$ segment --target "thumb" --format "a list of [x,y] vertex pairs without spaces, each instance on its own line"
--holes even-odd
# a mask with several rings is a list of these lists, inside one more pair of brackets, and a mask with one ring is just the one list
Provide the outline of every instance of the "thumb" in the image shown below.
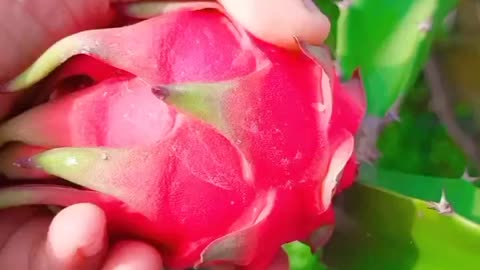
[[83,30],[103,26],[110,20],[109,4],[108,0],[30,0],[26,1],[0,1],[0,71],[0,82],[5,81],[13,77],[24,69],[42,53],[46,49],[56,41],[67,35]]
[[40,248],[36,255],[33,269],[52,270],[94,269],[99,269],[108,247],[106,217],[103,211],[95,205],[86,203],[80,203],[63,209],[54,217],[50,225],[45,242]]
[[219,0],[232,17],[238,21],[254,35],[263,40],[283,47],[292,48],[296,47],[294,37],[314,45],[320,45],[325,40],[329,33],[330,29],[330,23],[328,19],[315,5],[311,0]]

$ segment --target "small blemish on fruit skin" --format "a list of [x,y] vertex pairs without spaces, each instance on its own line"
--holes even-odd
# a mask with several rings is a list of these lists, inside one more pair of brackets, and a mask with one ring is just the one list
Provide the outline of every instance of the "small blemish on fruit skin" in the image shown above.
[[326,105],[321,103],[316,103],[315,105],[314,103],[314,108],[318,110],[320,112],[325,112],[326,108]]
[[79,164],[77,159],[74,157],[69,157],[65,160],[65,164],[68,166],[75,166]]
[[259,129],[256,123],[253,122],[250,127],[250,131],[254,134],[255,134],[259,133]]
[[109,160],[109,155],[108,154],[104,152],[104,153],[101,154],[101,159],[107,161],[105,160]]
[[290,164],[290,160],[287,158],[282,158],[280,162],[282,166],[286,167],[287,166]]
[[289,179],[285,184],[286,191],[287,190],[292,190],[293,188],[293,183],[291,179]]

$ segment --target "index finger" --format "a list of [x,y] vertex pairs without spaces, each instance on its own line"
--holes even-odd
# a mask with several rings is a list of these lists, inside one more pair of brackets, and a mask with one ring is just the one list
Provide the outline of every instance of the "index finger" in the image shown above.
[[291,48],[296,46],[295,37],[301,40],[314,45],[318,45],[322,44],[329,34],[330,28],[330,23],[328,19],[316,6],[311,0],[219,0],[231,16],[237,20],[247,29],[253,34],[259,38],[279,46]]

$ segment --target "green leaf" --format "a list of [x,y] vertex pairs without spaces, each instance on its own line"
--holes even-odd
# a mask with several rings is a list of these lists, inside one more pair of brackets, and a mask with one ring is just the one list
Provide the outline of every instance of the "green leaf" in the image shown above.
[[456,4],[457,0],[403,0],[399,1],[383,0],[351,0],[349,5],[341,9],[338,24],[337,54],[345,77],[349,78],[355,69],[360,66],[367,94],[368,106],[368,114],[383,117],[400,95],[411,87],[423,66],[425,62],[435,34],[440,28],[442,21]]
[[457,177],[461,175],[469,164],[462,149],[455,143],[449,135],[445,127],[431,109],[430,102],[430,94],[423,81],[424,80],[418,80],[415,86],[410,90],[403,100],[399,114],[401,121],[388,124],[384,129],[381,134],[378,141],[378,148],[382,154],[377,163],[380,167],[403,172],[408,173],[428,175],[440,177]]
[[[472,184],[456,179],[439,179],[402,174],[363,167],[360,181],[342,195],[337,212],[337,227],[333,237],[324,250],[323,260],[330,269],[349,270],[382,270],[386,269],[397,270],[424,270],[453,269],[457,270],[480,269],[480,225],[464,217],[479,220],[480,192]],[[439,201],[442,187],[446,190],[446,196],[458,213],[440,214],[428,202],[416,198]]]
[[316,5],[317,5],[322,12],[323,13],[328,17],[331,23],[331,28],[330,33],[326,41],[325,42],[332,51],[334,51],[336,47],[337,39],[337,24],[338,18],[340,13],[338,7],[333,0],[315,0]]
[[448,199],[456,213],[468,219],[480,224],[480,189],[473,185],[473,184],[462,179],[446,178],[439,178],[426,176],[401,173],[372,167],[373,166],[363,165],[360,171],[360,181],[363,185],[377,187],[399,193],[406,196],[426,201],[438,201],[441,196],[442,190],[444,190]]
[[295,241],[284,245],[283,248],[286,251],[289,258],[290,266],[289,270],[327,270],[326,266],[321,263],[319,256],[321,254],[316,254],[311,252],[311,248],[307,245],[297,241]]

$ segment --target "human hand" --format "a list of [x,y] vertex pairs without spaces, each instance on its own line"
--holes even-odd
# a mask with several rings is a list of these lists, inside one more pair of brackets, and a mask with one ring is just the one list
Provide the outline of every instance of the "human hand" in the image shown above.
[[[28,207],[0,210],[0,269],[31,270],[156,270],[162,269],[160,254],[152,247],[139,241],[118,242],[109,248],[105,217],[102,210],[92,204],[77,204],[64,209],[56,215],[44,208]],[[11,78],[32,62],[44,50],[54,42],[64,36],[89,28],[99,27],[107,24],[110,18],[108,2],[95,0],[28,0],[26,1],[0,1],[0,50],[3,54],[0,58],[0,82]],[[8,111],[13,97],[9,95],[0,97],[0,116]]]
[[105,216],[101,209],[91,204],[82,203],[63,209],[55,216],[45,208],[30,207],[14,208],[0,211],[0,269],[32,270],[162,270],[160,254],[152,247],[139,241],[124,241],[115,243],[109,247]]
[[[161,269],[161,259],[156,250],[146,244],[135,241],[116,243],[109,247],[104,214],[98,207],[88,204],[78,204],[64,209],[55,216],[42,208],[19,208],[0,211],[0,266],[6,269],[31,270],[108,269],[117,270],[122,266],[122,270],[137,269],[142,270]],[[12,78],[23,70],[47,48],[61,38],[79,31],[108,25],[113,16],[109,6],[109,0],[19,0],[17,1],[0,1],[0,49],[2,53],[0,60],[0,83]],[[310,43],[319,44],[325,39],[330,27],[327,19],[317,9],[305,4],[306,0],[219,0],[232,16],[258,37],[285,47],[294,46],[294,36]],[[0,100],[0,108],[3,102],[8,102],[8,96],[2,96]]]

